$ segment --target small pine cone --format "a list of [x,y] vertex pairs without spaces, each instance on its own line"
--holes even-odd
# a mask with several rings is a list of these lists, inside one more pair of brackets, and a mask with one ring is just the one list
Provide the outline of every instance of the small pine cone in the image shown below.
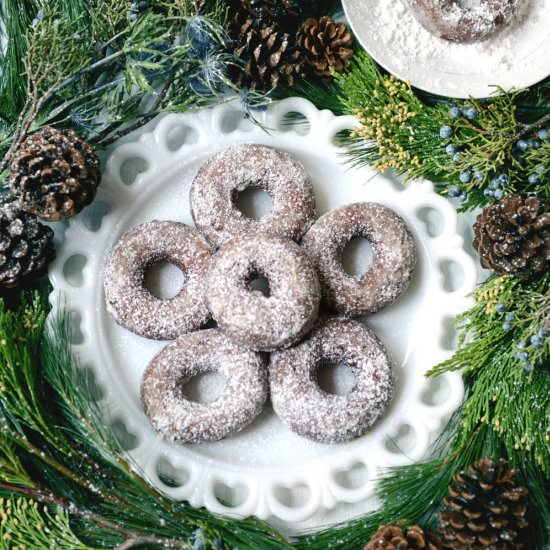
[[329,77],[332,70],[340,73],[349,67],[353,52],[353,41],[351,33],[343,23],[336,23],[330,16],[324,16],[319,19],[309,18],[299,32],[297,38],[297,44],[305,59],[303,67],[305,75],[312,74],[321,77]]
[[442,547],[442,543],[438,536],[434,533],[430,531],[424,531],[420,526],[416,525],[405,527],[398,525],[390,525],[386,526],[381,526],[363,550],[440,550]]
[[445,509],[440,513],[441,533],[444,539],[445,548],[453,550],[483,550],[490,548],[501,550],[515,550],[525,548],[525,537],[528,524],[526,517],[528,489],[517,485],[514,481],[515,470],[507,468],[507,461],[502,459],[497,462],[487,459],[481,459],[467,470],[456,474],[448,490],[448,496],[444,499]]
[[55,256],[53,242],[53,232],[51,228],[42,224],[33,216],[23,211],[17,202],[12,196],[5,194],[0,197],[0,286],[4,288],[13,288],[39,278],[45,274],[47,265]]
[[507,195],[502,199],[486,207],[479,215],[474,225],[475,238],[473,245],[479,256],[482,267],[490,269],[499,274],[508,274],[513,276],[528,277],[540,275],[550,269],[550,206],[546,200],[532,196],[525,199],[517,195]]
[[244,67],[235,76],[236,83],[242,87],[247,87],[252,90],[267,91],[276,87],[288,87],[293,85],[295,77],[300,67],[299,54],[290,42],[288,33],[281,32],[275,22],[266,26],[249,17],[241,27],[234,51],[235,56],[244,61]]
[[288,22],[290,19],[298,17],[301,13],[301,6],[299,2],[295,0],[240,0],[238,9],[241,9],[252,17],[270,21],[277,20]]
[[11,166],[11,176],[10,185],[12,193],[16,196],[24,210],[50,222],[72,217],[93,201],[100,181],[99,159],[89,144],[80,139],[74,131],[63,131],[47,127],[25,139],[15,154]]

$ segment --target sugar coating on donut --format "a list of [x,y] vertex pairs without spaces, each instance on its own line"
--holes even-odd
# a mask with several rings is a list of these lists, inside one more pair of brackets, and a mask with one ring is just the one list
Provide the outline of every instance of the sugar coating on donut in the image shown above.
[[471,43],[485,40],[509,24],[518,8],[518,0],[408,0],[413,13],[420,23],[429,31],[437,36],[450,41],[465,43]]
[[[309,177],[303,166],[285,152],[264,146],[248,144],[230,147],[208,159],[201,167],[193,181],[190,193],[190,199],[193,218],[197,226],[217,247],[246,232],[258,232],[276,234],[298,241],[312,224],[315,216],[315,197]],[[270,214],[259,219],[247,218],[236,206],[237,194],[248,188],[260,188],[269,193],[272,200],[272,210]]]
[[[168,439],[189,443],[220,440],[242,429],[249,424],[260,414],[268,396],[268,382],[266,365],[262,355],[238,346],[215,328],[184,335],[168,345],[151,361],[142,378],[141,397],[145,413],[156,430]],[[218,372],[225,377],[225,386],[222,395],[211,403],[200,403],[189,400],[183,395],[183,387],[193,377],[206,372]]]
[[[402,218],[389,208],[377,203],[352,203],[328,212],[317,221],[303,239],[302,245],[319,271],[323,302],[328,309],[344,315],[357,316],[372,314],[391,304],[401,296],[409,286],[416,263],[416,249],[413,237]],[[370,242],[373,253],[372,266],[361,276],[355,277],[346,273],[342,264],[342,255],[346,246],[353,237],[364,237]]]
[[[104,287],[107,310],[118,324],[139,335],[150,339],[171,340],[186,332],[198,329],[211,318],[206,303],[205,276],[213,249],[203,236],[194,229],[182,223],[166,221],[151,221],[132,229],[123,235],[113,247],[107,259],[104,276]],[[161,299],[156,297],[144,286],[145,274],[148,268],[161,261],[167,261],[178,267],[184,274],[185,281],[180,291],[172,299]]]
[[[278,236],[264,234],[236,239],[226,244],[213,256],[208,274],[208,305],[214,319],[227,335],[240,344],[255,350],[268,351],[289,346],[299,340],[310,330],[317,318],[320,299],[320,288],[317,274],[306,254],[296,243]],[[265,277],[270,285],[270,296],[266,297],[261,292],[250,289],[249,283],[257,275]]]
[[[320,319],[308,338],[295,347],[272,354],[269,369],[271,399],[276,413],[292,431],[320,443],[342,443],[364,435],[383,415],[392,399],[394,388],[391,360],[384,347],[372,331],[359,322],[341,318]],[[345,363],[351,368],[355,378],[355,385],[348,395],[332,395],[320,389],[317,377],[318,368],[325,362],[336,363]]]

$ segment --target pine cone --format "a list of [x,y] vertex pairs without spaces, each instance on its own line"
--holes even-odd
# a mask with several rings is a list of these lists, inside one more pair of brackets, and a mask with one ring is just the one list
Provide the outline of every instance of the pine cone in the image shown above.
[[523,198],[516,195],[507,195],[502,199],[486,207],[478,217],[474,225],[475,238],[473,245],[479,255],[482,267],[490,269],[497,273],[525,277],[536,276],[550,269],[550,206],[547,201],[536,197]]
[[298,17],[302,12],[300,3],[295,0],[240,0],[237,10],[241,9],[249,15],[255,18],[272,21],[276,20],[288,22],[290,19]]
[[285,87],[292,86],[295,77],[300,67],[299,55],[291,43],[288,34],[280,31],[276,23],[271,23],[266,26],[252,18],[248,18],[239,30],[239,36],[233,53],[244,62],[244,67],[235,76],[236,83],[241,87],[247,87],[252,90],[267,91],[278,86]]
[[449,489],[449,494],[444,500],[446,507],[440,515],[440,519],[445,547],[454,550],[484,550],[490,548],[497,550],[509,550],[526,548],[523,539],[528,523],[526,517],[528,491],[525,487],[517,485],[514,481],[515,470],[508,468],[506,461],[502,459],[497,462],[487,459],[481,459],[467,470],[455,475]]
[[94,199],[100,180],[99,160],[89,144],[80,139],[73,131],[61,131],[50,127],[46,127],[26,139],[15,154],[11,166],[11,177],[10,184],[12,193],[17,197],[24,211],[34,214],[47,221],[57,221],[77,214]]
[[386,526],[381,526],[363,550],[440,550],[442,547],[442,542],[433,532],[425,531],[418,525],[403,527],[399,525],[390,525]]
[[24,212],[14,198],[6,193],[0,196],[0,286],[7,288],[12,288],[28,282],[32,279],[37,279],[45,273],[47,265],[55,256],[53,244],[53,232],[51,228],[40,223],[35,217]]
[[312,74],[321,77],[329,77],[332,71],[342,72],[349,67],[350,61],[353,55],[353,41],[351,33],[343,23],[336,23],[330,16],[324,16],[319,19],[309,18],[299,32],[297,38],[297,44],[305,58],[304,69],[305,75]]

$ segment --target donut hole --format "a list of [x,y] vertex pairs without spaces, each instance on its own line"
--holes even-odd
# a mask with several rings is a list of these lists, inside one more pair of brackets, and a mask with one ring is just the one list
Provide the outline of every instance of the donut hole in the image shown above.
[[219,327],[217,323],[214,319],[210,318],[203,326],[199,327],[203,330],[214,329],[220,328]]
[[271,290],[268,279],[264,275],[260,273],[254,273],[251,277],[248,284],[248,290],[252,292],[257,292],[261,293],[264,297],[269,298],[271,295]]
[[318,366],[317,373],[317,379],[320,389],[329,394],[343,396],[347,395],[354,389],[356,382],[352,367],[348,364],[343,362],[336,362],[324,361]]
[[164,486],[171,488],[177,488],[186,484],[190,478],[190,474],[186,471],[175,467],[167,458],[163,456],[158,461],[156,467],[156,471],[158,478]]
[[272,197],[266,190],[253,186],[237,193],[235,200],[235,204],[237,208],[246,218],[253,219],[261,219],[270,215],[272,211]]
[[373,266],[373,251],[370,243],[366,238],[359,236],[354,237],[347,243],[342,252],[342,265],[345,272],[349,275],[355,278],[359,278],[367,272]]
[[220,373],[211,371],[199,374],[183,382],[181,390],[184,397],[190,401],[204,404],[208,404],[213,402],[220,398],[223,394],[226,382],[226,378]]
[[160,261],[152,265],[145,271],[144,280],[144,287],[156,297],[160,299],[173,299],[179,292],[185,283],[185,275],[181,269],[172,263],[164,261]]

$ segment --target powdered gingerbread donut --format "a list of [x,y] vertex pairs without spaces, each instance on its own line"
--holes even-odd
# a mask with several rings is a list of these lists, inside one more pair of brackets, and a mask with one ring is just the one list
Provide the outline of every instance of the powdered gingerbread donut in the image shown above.
[[[106,262],[104,285],[107,308],[117,323],[143,337],[164,340],[173,339],[182,334],[199,328],[209,320],[210,316],[206,303],[205,275],[212,252],[212,247],[196,230],[182,223],[163,221],[152,221],[141,225],[125,233],[112,249]],[[180,291],[172,299],[160,299],[153,295],[144,285],[144,279],[147,269],[161,261],[172,263],[184,273],[185,281]]]
[[[348,319],[335,318],[321,320],[307,339],[295,347],[272,354],[269,372],[271,398],[275,412],[294,432],[320,443],[336,443],[345,442],[364,435],[384,413],[393,395],[393,379],[390,359],[384,347],[375,335],[361,323]],[[352,369],[355,379],[355,385],[347,395],[333,395],[322,390],[317,381],[317,370],[325,362],[336,363],[345,363]]]
[[409,0],[410,6],[415,16],[424,27],[433,34],[447,40],[462,43],[473,43],[488,39],[510,23],[518,7],[518,0],[455,0]]
[[[375,313],[395,301],[408,288],[416,262],[416,254],[414,240],[403,220],[391,209],[376,203],[354,203],[335,209],[322,216],[304,237],[302,244],[319,271],[323,301],[330,310],[349,316],[360,316]],[[345,272],[342,263],[342,254],[345,247],[353,237],[362,237],[368,240],[373,250],[373,260],[371,268],[360,277],[354,277]]]
[[[257,235],[234,240],[225,245],[213,256],[208,275],[208,305],[214,319],[225,333],[237,343],[254,350],[268,351],[289,346],[302,338],[313,325],[317,317],[320,299],[320,289],[317,274],[304,251],[295,242],[273,235]],[[258,276],[266,277],[270,288],[270,296],[266,297],[259,291],[250,289],[250,282]]]
[[[258,145],[242,145],[229,148],[213,156],[202,165],[192,184],[190,195],[192,214],[196,225],[216,246],[220,246],[235,237],[249,231],[276,234],[298,241],[312,224],[315,214],[315,200],[312,185],[303,166],[286,153],[269,147]],[[260,219],[249,219],[236,207],[238,193],[252,187],[262,189],[269,193],[272,199],[272,210],[270,214]]]
[[[267,370],[261,355],[237,346],[215,328],[184,335],[164,348],[151,362],[144,373],[141,386],[141,396],[145,412],[155,429],[168,438],[188,443],[219,440],[244,428],[259,415],[268,396]],[[198,403],[185,398],[182,389],[192,377],[207,372],[218,372],[225,377],[225,386],[222,396],[210,403]]]

